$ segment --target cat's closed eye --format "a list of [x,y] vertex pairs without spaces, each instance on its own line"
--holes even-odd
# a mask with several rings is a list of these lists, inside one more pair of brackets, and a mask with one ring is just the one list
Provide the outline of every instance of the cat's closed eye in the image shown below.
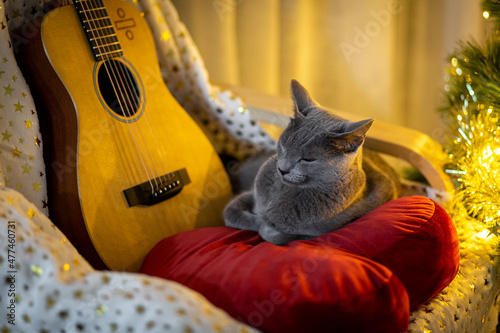
[[313,162],[317,160],[313,158],[312,158],[301,158],[300,161],[307,162]]

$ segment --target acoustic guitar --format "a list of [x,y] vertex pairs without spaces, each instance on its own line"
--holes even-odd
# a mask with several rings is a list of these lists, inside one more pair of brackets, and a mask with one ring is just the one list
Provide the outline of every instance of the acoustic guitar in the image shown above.
[[31,24],[41,27],[37,36],[31,36],[19,45],[18,61],[32,90],[37,106],[42,135],[47,174],[49,202],[49,216],[85,258],[97,269],[139,271],[145,255],[162,238],[189,229],[223,224],[222,211],[231,196],[229,180],[216,152],[195,122],[181,107],[167,89],[161,76],[152,35],[145,21],[133,6],[124,1],[110,0],[77,0],[71,5],[53,9],[40,21]]

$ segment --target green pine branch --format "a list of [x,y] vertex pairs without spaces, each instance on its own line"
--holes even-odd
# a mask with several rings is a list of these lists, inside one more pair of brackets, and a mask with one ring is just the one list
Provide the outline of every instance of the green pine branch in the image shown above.
[[489,19],[490,17],[493,21],[497,30],[499,29],[500,25],[500,1],[498,0],[483,0],[482,5],[483,10],[489,13]]
[[450,58],[450,78],[448,81],[448,90],[446,93],[448,107],[444,109],[449,111],[462,109],[465,107],[473,114],[485,108],[492,108],[494,112],[500,111],[500,34],[494,33],[487,37],[486,42],[484,46],[479,45],[476,41],[470,41],[460,42],[458,50]]

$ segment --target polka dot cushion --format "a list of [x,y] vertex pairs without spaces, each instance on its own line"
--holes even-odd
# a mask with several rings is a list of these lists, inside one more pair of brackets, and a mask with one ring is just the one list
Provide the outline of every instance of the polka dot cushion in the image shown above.
[[191,332],[257,332],[230,318],[226,313],[210,304],[206,299],[197,293],[174,282],[138,274],[94,271],[87,262],[83,259],[60,231],[30,202],[15,190],[4,187],[0,189],[0,261],[0,304],[2,304],[0,324],[0,332]]

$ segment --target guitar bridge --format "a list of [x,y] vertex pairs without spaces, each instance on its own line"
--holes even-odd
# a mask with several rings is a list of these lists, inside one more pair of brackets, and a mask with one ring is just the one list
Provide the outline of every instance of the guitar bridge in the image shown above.
[[[148,181],[130,188],[123,191],[124,194],[130,207],[138,205],[143,205],[150,206],[168,199],[178,194],[183,188],[183,187],[191,182],[186,169],[184,168],[149,181]],[[151,184],[153,184],[153,189],[151,185]]]

